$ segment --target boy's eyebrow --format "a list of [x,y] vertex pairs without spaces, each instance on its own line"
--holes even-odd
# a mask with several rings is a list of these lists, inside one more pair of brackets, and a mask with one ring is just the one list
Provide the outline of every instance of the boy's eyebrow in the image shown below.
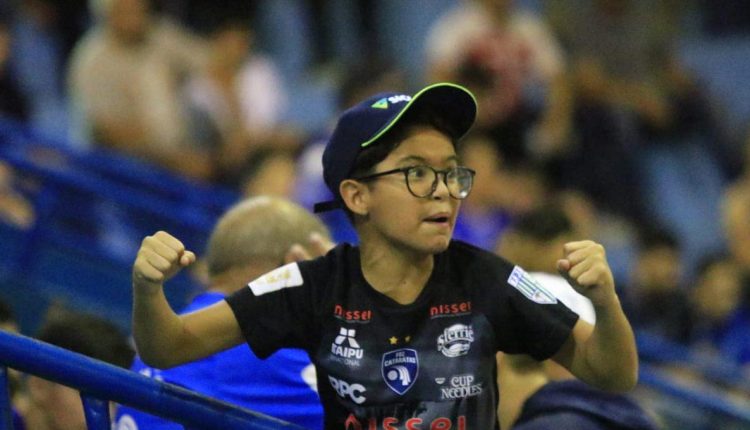
[[[399,159],[397,163],[401,164],[408,161],[413,161],[418,162],[424,164],[428,164],[426,159],[422,157],[414,155],[409,155]],[[451,155],[443,160],[446,162],[454,161],[458,162],[458,155]]]

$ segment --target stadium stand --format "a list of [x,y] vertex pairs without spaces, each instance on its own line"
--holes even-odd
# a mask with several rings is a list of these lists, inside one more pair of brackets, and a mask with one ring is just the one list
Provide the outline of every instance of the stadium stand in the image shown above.
[[[35,134],[21,124],[2,122],[0,126],[0,159],[14,167],[22,182],[32,184],[22,188],[37,212],[37,221],[27,230],[0,223],[0,283],[4,297],[19,310],[22,331],[28,332],[48,304],[60,301],[74,303],[76,307],[106,316],[124,327],[128,327],[130,314],[130,270],[133,255],[109,248],[105,233],[112,233],[112,222],[128,225],[134,237],[139,238],[157,228],[180,232],[191,248],[202,250],[213,223],[223,208],[235,198],[231,192],[190,183],[132,159],[100,151],[78,153],[59,143]],[[284,427],[254,426],[256,417],[228,406],[180,389],[16,335],[0,333],[0,377],[6,366],[39,375],[87,392],[83,397],[91,430],[108,428],[109,415],[102,412],[106,399],[129,404],[172,419],[195,419],[192,423],[237,423],[235,428],[292,428]],[[750,427],[750,408],[728,401],[721,392],[697,387],[672,376],[662,365],[691,370],[722,387],[748,393],[750,382],[737,367],[720,359],[707,360],[685,348],[646,333],[638,333],[639,349],[643,363],[637,393],[663,421],[665,428],[696,429],[712,428],[739,429]],[[182,275],[175,279],[167,292],[175,307],[183,304],[194,289],[190,276]],[[118,218],[108,220],[101,217],[98,206],[119,208]],[[0,416],[0,430],[8,429],[8,415]],[[9,396],[0,390],[0,404]],[[200,410],[191,414],[183,413],[190,408]]]

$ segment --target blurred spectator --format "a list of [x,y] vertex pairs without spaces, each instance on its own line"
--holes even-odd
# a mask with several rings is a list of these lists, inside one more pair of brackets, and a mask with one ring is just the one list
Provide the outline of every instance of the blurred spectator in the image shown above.
[[228,15],[224,18],[219,17],[209,36],[209,50],[208,63],[203,71],[189,81],[186,90],[191,113],[190,134],[197,142],[198,146],[212,154],[218,162],[216,175],[218,180],[229,185],[236,185],[238,171],[251,152],[262,146],[293,147],[298,145],[300,139],[290,130],[281,128],[281,122],[287,103],[287,93],[278,71],[271,59],[254,51],[254,34],[245,19]]
[[377,20],[377,11],[378,3],[366,0],[348,0],[344,2],[334,2],[327,0],[306,0],[312,54],[313,66],[324,66],[333,62],[338,62],[347,67],[358,61],[350,55],[356,53],[369,53],[369,55],[383,55]]
[[0,330],[15,333],[19,332],[18,326],[14,315],[10,305],[0,299]]
[[741,272],[735,262],[724,254],[706,258],[699,267],[695,284],[692,293],[692,300],[695,324],[691,340],[694,347],[746,366],[750,363],[750,309],[743,299]]
[[497,244],[497,253],[502,256],[532,272],[556,273],[556,261],[562,257],[562,251],[564,244],[578,237],[571,221],[559,205],[547,204],[530,211],[516,219],[512,224],[507,234]]
[[683,255],[690,268],[703,251],[721,247],[720,234],[715,224],[706,221],[718,211],[717,195],[722,183],[722,172],[712,153],[720,136],[715,118],[703,90],[676,59],[674,15],[681,8],[673,8],[666,1],[651,2],[636,0],[575,0],[567,2],[547,2],[550,19],[571,60],[572,89],[574,97],[573,120],[577,144],[560,159],[556,170],[561,183],[585,190],[603,209],[641,220],[651,217],[683,236]]
[[[638,404],[628,397],[604,392],[575,379],[566,369],[550,360],[539,362],[525,355],[498,354],[498,383],[500,392],[499,413],[502,428],[525,430],[584,429],[656,429],[655,424]],[[573,224],[561,207],[555,204],[549,204],[534,209],[516,219],[498,245],[498,253],[531,271],[540,288],[544,288],[590,324],[596,324],[595,311],[590,301],[575,291],[563,278],[556,274],[556,261],[562,257],[562,249],[564,244],[578,237]]]
[[511,220],[511,211],[507,210],[501,206],[502,195],[512,193],[512,189],[504,187],[502,175],[506,173],[500,169],[501,157],[496,146],[486,137],[474,134],[466,137],[459,148],[461,164],[474,169],[476,173],[471,195],[464,201],[455,226],[454,239],[462,240],[488,250],[493,250],[496,242]]
[[289,198],[294,197],[294,186],[296,182],[296,160],[290,150],[267,148],[262,148],[254,151],[250,156],[241,172],[242,174],[239,187],[241,194],[247,197],[265,195]]
[[746,278],[750,279],[750,233],[750,134],[748,134],[745,150],[745,160],[743,174],[724,191],[722,210],[722,222],[724,234],[731,256],[739,266]]
[[[107,320],[91,315],[62,311],[50,314],[36,337],[38,340],[121,367],[126,368],[130,366],[134,353],[124,334],[115,326]],[[87,428],[80,396],[76,390],[29,374],[27,378],[27,393],[19,408],[25,427],[30,430],[83,430]]]
[[533,163],[515,164],[508,164],[499,149],[488,136],[478,131],[464,138],[458,149],[461,163],[473,169],[477,172],[472,193],[462,204],[462,209],[458,217],[454,233],[454,238],[465,241],[488,250],[493,250],[498,239],[512,219],[538,207],[548,196],[548,185],[543,173]]
[[6,117],[21,121],[27,120],[29,115],[29,110],[28,101],[20,86],[20,83],[9,62],[13,45],[10,24],[10,12],[0,7],[0,118]]
[[155,6],[160,5],[163,13],[173,17],[184,24],[193,31],[200,34],[205,34],[214,30],[217,22],[217,16],[226,17],[230,16],[237,20],[249,25],[257,14],[259,3],[263,0],[159,0]]
[[[202,360],[164,370],[147,367],[138,357],[132,369],[153,378],[182,386],[200,393],[312,429],[322,429],[322,408],[315,390],[316,385],[314,367],[303,350],[287,349],[279,351],[267,360],[259,360],[246,345],[240,345]],[[211,305],[245,286],[248,280],[254,279],[293,259],[291,250],[295,246],[303,246],[309,254],[320,254],[317,250],[309,249],[311,233],[327,238],[326,228],[317,218],[299,206],[281,198],[255,197],[235,205],[218,222],[210,238],[205,258],[209,274],[209,282],[205,291],[198,295],[183,312],[187,313]],[[132,430],[182,429],[181,425],[122,406],[118,411],[116,429]]]
[[566,143],[569,131],[569,99],[562,51],[543,21],[536,16],[518,9],[512,0],[470,0],[463,2],[455,9],[444,15],[431,29],[427,41],[428,78],[432,81],[448,80],[464,84],[476,94],[479,105],[476,128],[487,133],[497,143],[506,162],[512,165],[535,156],[546,157],[555,153]]
[[[12,430],[25,430],[22,418],[18,412],[16,405],[18,401],[18,394],[22,387],[22,381],[20,373],[13,369],[8,369],[8,388],[11,401],[12,413]],[[19,333],[17,321],[9,304],[0,299],[0,331],[6,331],[12,333]]]
[[16,179],[13,168],[0,159],[0,222],[23,229],[29,229],[36,219],[35,211],[31,203],[23,194],[18,191],[15,183]]
[[[15,3],[15,11],[12,28],[12,46],[10,66],[24,96],[28,104],[28,120],[36,127],[49,133],[61,136],[67,136],[69,129],[69,116],[63,80],[64,72],[71,47],[83,29],[86,12],[85,3],[80,0],[20,0]],[[80,15],[81,19],[73,18]]]
[[634,329],[642,329],[676,342],[688,344],[692,323],[688,296],[680,283],[683,272],[680,256],[680,248],[674,236],[664,229],[653,227],[644,227],[639,236],[639,244],[635,264],[633,268],[630,283],[622,293],[625,299],[623,306]]
[[76,48],[72,58],[69,79],[70,91],[78,113],[82,114],[91,138],[101,145],[163,166],[193,178],[205,179],[211,176],[213,164],[207,153],[196,147],[188,132],[185,113],[181,104],[180,86],[189,75],[196,72],[205,61],[206,51],[203,44],[174,24],[151,14],[147,0],[92,0],[92,6],[97,18],[97,25],[87,33]]

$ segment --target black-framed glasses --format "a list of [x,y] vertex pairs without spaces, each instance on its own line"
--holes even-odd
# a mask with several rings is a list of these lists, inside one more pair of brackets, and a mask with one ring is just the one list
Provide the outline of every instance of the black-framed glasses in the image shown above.
[[407,187],[411,194],[419,198],[425,198],[431,196],[437,188],[439,176],[442,174],[444,182],[452,198],[461,200],[467,198],[473,186],[473,180],[476,172],[470,168],[461,166],[453,167],[443,170],[437,170],[432,167],[425,165],[412,166],[394,169],[365,176],[352,179],[360,181],[369,181],[387,175],[398,173],[403,173]]

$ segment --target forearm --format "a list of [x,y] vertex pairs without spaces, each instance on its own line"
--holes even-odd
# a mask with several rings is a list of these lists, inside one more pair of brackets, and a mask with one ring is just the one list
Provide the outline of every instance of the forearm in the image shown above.
[[574,360],[574,366],[573,373],[593,385],[609,391],[626,391],[632,389],[637,382],[638,368],[638,358],[634,335],[630,325],[622,310],[618,299],[615,295],[608,305],[596,306],[596,324],[593,332],[586,342],[582,344],[576,354],[581,356],[582,360]]
[[175,360],[178,356],[179,347],[183,333],[183,326],[180,317],[171,309],[161,288],[155,291],[143,291],[134,285],[132,326],[134,339],[139,356],[145,363],[158,368],[170,367],[179,363]]

